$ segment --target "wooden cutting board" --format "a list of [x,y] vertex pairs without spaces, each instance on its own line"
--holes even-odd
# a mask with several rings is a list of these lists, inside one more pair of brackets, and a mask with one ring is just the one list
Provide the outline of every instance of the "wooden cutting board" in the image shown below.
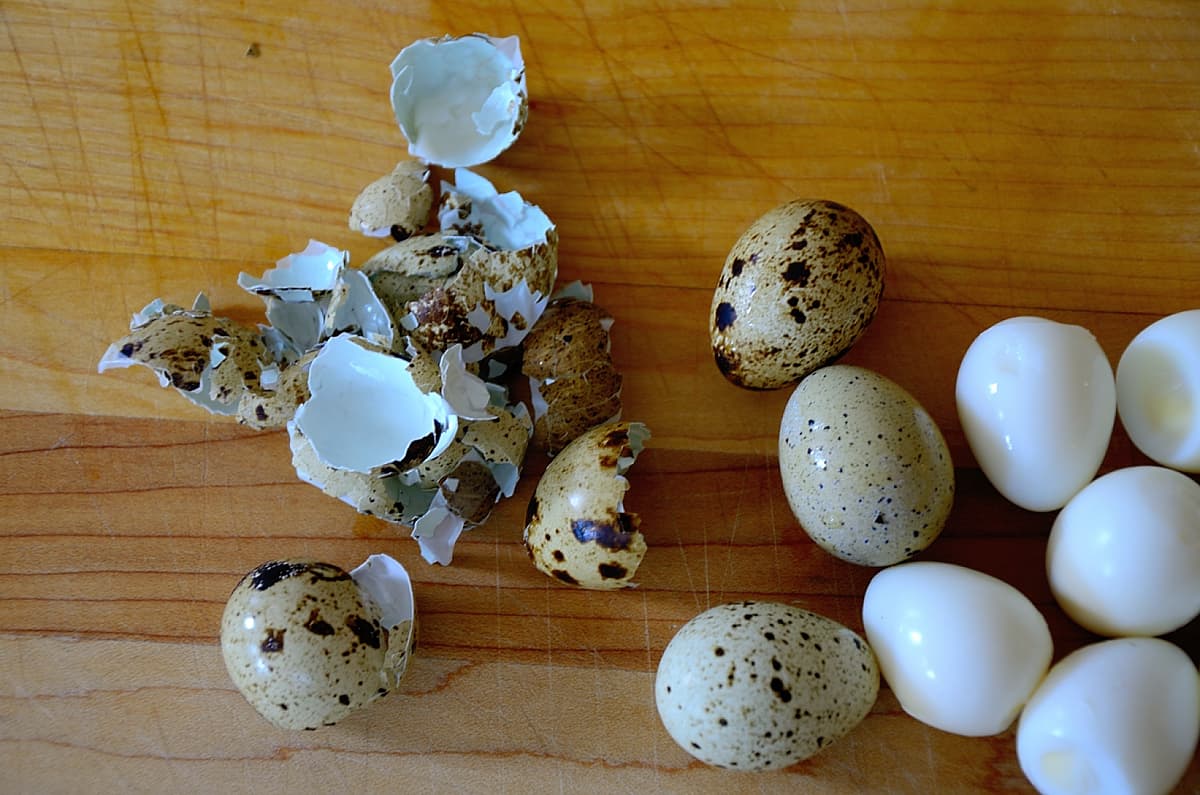
[[[885,300],[874,325],[845,361],[876,369],[910,389],[944,429],[958,468],[958,499],[947,530],[923,558],[963,563],[1008,580],[1045,612],[1060,656],[1092,640],[1053,604],[1043,570],[1044,539],[1053,519],[1006,504],[982,477],[965,445],[952,400],[956,368],[973,336],[1003,317],[1032,313],[1089,327],[1114,363],[1136,331],[1163,315],[1200,305],[1200,6],[1192,2],[723,2],[455,3],[7,2],[0,6],[0,124],[4,131],[0,231],[0,789],[12,792],[310,791],[569,792],[957,792],[1026,790],[1011,734],[972,740],[929,729],[907,716],[887,688],[862,726],[817,757],[776,774],[738,774],[702,766],[673,744],[653,707],[653,675],[665,644],[685,621],[710,606],[744,597],[794,603],[861,629],[861,596],[873,572],[829,558],[803,535],[783,498],[774,448],[786,391],[751,393],[728,385],[713,364],[706,325],[712,291],[729,246],[755,217],[791,197],[827,197],[855,207],[873,222],[890,258]],[[346,214],[357,191],[406,155],[388,103],[388,63],[401,47],[420,37],[475,31],[520,35],[532,98],[528,126],[516,146],[479,172],[539,204],[560,228],[560,280],[585,279],[615,318],[612,355],[625,377],[625,415],[651,426],[652,445],[632,472],[627,507],[640,513],[650,547],[634,590],[603,594],[569,589],[535,571],[519,543],[526,504],[545,461],[532,459],[516,495],[461,541],[451,567],[425,565],[407,531],[361,516],[295,478],[284,433],[257,433],[194,408],[142,370],[97,374],[99,356],[150,298],[186,303],[203,290],[222,313],[247,323],[261,320],[261,302],[235,286],[240,270],[258,274],[312,237],[349,250],[360,263],[377,245],[348,231]],[[418,653],[399,692],[327,730],[292,735],[265,724],[231,686],[217,646],[219,616],[232,585],[260,561],[306,555],[350,567],[375,551],[395,555],[414,575],[421,626]],[[1145,461],[1118,426],[1104,470]],[[1197,622],[1170,638],[1200,657]],[[1194,761],[1178,792],[1200,791],[1200,763]]]

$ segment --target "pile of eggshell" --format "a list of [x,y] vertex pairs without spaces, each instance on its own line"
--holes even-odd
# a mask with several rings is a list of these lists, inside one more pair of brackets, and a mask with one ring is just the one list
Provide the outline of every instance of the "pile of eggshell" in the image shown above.
[[[391,65],[393,110],[412,157],[366,186],[350,206],[349,229],[391,243],[355,268],[347,252],[314,240],[258,277],[241,273],[238,284],[264,301],[267,324],[252,327],[214,314],[203,293],[189,310],[157,299],[133,316],[129,334],[108,347],[99,370],[142,365],[190,401],[258,429],[286,429],[297,476],[364,513],[410,527],[425,561],[449,565],[460,533],[485,522],[498,500],[513,495],[530,445],[551,456],[530,505],[524,543],[535,567],[561,582],[597,590],[628,586],[646,550],[637,515],[624,510],[625,476],[650,434],[640,422],[620,422],[622,379],[610,356],[611,315],[592,302],[592,288],[575,282],[556,292],[558,231],[543,211],[514,192],[502,193],[470,168],[491,160],[513,144],[525,123],[529,104],[518,39],[473,35],[421,40],[403,49]],[[391,690],[403,674],[414,639],[415,613],[408,573],[388,556],[376,555],[351,572],[320,561],[287,558],[260,564],[231,593],[222,624],[222,648],[230,676],[259,713],[280,727],[312,729],[329,724]],[[434,167],[453,170],[435,205],[431,176]],[[509,395],[517,377],[528,387],[529,405]]]
[[[882,290],[884,258],[874,231],[855,211],[832,202],[805,200],[783,204],[754,223],[731,250],[714,294],[709,325],[716,364],[732,383],[751,388],[796,387],[782,414],[778,454],[786,497],[802,527],[821,548],[848,562],[885,567],[872,578],[862,605],[867,652],[907,713],[932,727],[966,736],[994,736],[1017,724],[1017,753],[1024,775],[1042,793],[1121,792],[1166,793],[1182,777],[1195,751],[1200,728],[1200,677],[1186,653],[1156,636],[1176,630],[1200,615],[1200,484],[1176,470],[1200,472],[1200,310],[1182,312],[1153,323],[1129,344],[1114,375],[1098,343],[1086,329],[1031,316],[1008,319],[979,334],[962,359],[956,386],[957,409],[968,443],[984,474],[1005,498],[1030,511],[1060,510],[1049,538],[1045,563],[1053,595],[1065,612],[1087,630],[1113,639],[1077,650],[1050,668],[1054,649],[1046,621],[1029,599],[1011,585],[978,571],[940,562],[904,562],[935,541],[953,503],[954,471],[945,442],[928,413],[900,386],[864,368],[828,364],[848,350],[874,316]],[[852,729],[875,701],[874,667],[828,641],[832,631],[860,643],[846,627],[808,631],[798,645],[791,624],[834,623],[788,606],[747,604],[716,607],[685,625],[667,647],[658,672],[658,708],[666,729],[686,751],[708,763],[742,770],[784,765],[805,758]],[[1094,479],[1106,454],[1117,411],[1135,446],[1162,466],[1131,467]],[[841,696],[840,711],[822,709],[832,685]],[[770,631],[762,631],[763,614],[789,616]]]

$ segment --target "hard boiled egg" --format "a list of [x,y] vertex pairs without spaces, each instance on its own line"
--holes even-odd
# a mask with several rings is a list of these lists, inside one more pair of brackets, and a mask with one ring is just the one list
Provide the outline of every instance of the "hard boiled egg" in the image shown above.
[[948,732],[969,736],[990,736],[1007,730],[1049,667],[1053,642],[1044,618],[1024,595],[1000,579],[960,566],[934,562],[916,562],[897,565],[879,572],[870,583],[864,597],[863,618],[867,638],[878,659],[881,672],[905,711],[923,723]]
[[1084,328],[1035,317],[1015,317],[998,323],[977,336],[964,356],[956,379],[957,410],[969,445],[987,479],[1011,502],[1032,511],[1058,510],[1096,475],[1107,448],[1115,419],[1116,398],[1112,369],[1095,338]]
[[1144,466],[1122,469],[1098,478],[1076,495],[1058,515],[1048,540],[1047,569],[1054,597],[1071,618],[1090,631],[1109,636],[1158,635],[1179,628],[1200,614],[1200,485],[1187,476],[1163,467]]
[[1034,694],[1023,712],[1017,731],[1017,754],[1023,772],[1042,795],[1113,795],[1128,793],[1168,793],[1183,775],[1195,751],[1200,729],[1200,681],[1195,666],[1184,652],[1168,642],[1153,638],[1127,638],[1107,641],[1082,648],[1057,663]]
[[1123,424],[1135,445],[1150,458],[1163,465],[1189,472],[1200,472],[1200,308],[1178,313],[1161,319],[1140,332],[1123,353],[1117,368],[1117,407]]

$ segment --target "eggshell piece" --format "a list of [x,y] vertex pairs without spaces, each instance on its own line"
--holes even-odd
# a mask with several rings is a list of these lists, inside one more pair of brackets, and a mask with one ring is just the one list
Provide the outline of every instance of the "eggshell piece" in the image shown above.
[[1147,456],[1158,463],[1185,472],[1200,473],[1200,308],[1163,317],[1140,332],[1122,354],[1116,373],[1117,411],[1134,444]]
[[727,258],[713,296],[710,314],[710,334],[716,365],[733,384],[754,389],[772,389],[791,384],[846,352],[863,334],[876,313],[883,290],[885,266],[884,251],[871,225],[859,213],[838,203],[822,200],[796,200],[779,206],[756,220],[733,246]]
[[639,531],[640,517],[623,509],[623,497],[630,484],[623,475],[632,464],[650,433],[643,424],[622,422],[597,427],[576,438],[547,467],[529,504],[523,540],[531,559],[540,571],[564,583],[591,589],[615,589],[628,587],[646,551],[645,539]]
[[1065,612],[1085,629],[1106,636],[1160,635],[1178,629],[1200,615],[1200,484],[1183,474],[1161,467],[1143,466],[1121,469],[1102,476],[1083,488],[1058,514],[1049,537],[1046,558],[1048,575],[1053,595]]
[[429,167],[418,161],[409,160],[398,163],[391,173],[371,182],[358,196],[353,203],[348,222],[350,229],[371,237],[391,237],[396,240],[403,240],[425,227],[429,220],[433,204],[433,191],[428,182]]
[[656,707],[665,728],[682,749],[707,764],[739,770],[779,769],[809,757],[846,735],[865,718],[876,701],[880,674],[871,648],[854,632],[830,619],[790,605],[749,601],[713,607],[686,623],[669,642],[658,665],[655,683]]
[[422,39],[404,48],[391,64],[391,101],[398,125],[409,143],[409,153],[420,160],[449,168],[478,165],[494,159],[514,142],[525,125],[528,109],[525,69],[517,37],[497,38],[481,34],[463,36]]
[[245,576],[231,593],[221,621],[221,645],[226,667],[237,688],[263,717],[282,729],[311,729],[333,724],[348,714],[387,693],[392,684],[385,665],[389,641],[388,630],[381,624],[379,607],[355,583],[350,574],[335,565],[302,559],[267,562]]
[[1193,758],[1200,735],[1200,677],[1190,658],[1176,646],[1156,638],[1131,638],[1106,641],[1081,648],[1055,664],[1022,712],[1015,740],[1021,770],[1042,795],[1122,795],[1129,792],[1162,795],[1173,791]]
[[941,730],[965,736],[991,736],[1007,730],[1049,667],[1052,654],[1052,639],[1044,618],[1023,594],[997,578],[961,566],[934,562],[909,562],[877,572],[866,590],[862,611],[866,636],[878,659],[882,674],[905,711],[920,721]]
[[779,440],[779,460],[785,495],[801,526],[818,545],[840,559],[866,566],[887,566],[907,559],[929,546],[942,531],[954,501],[954,469],[949,450],[934,420],[906,390],[880,374],[858,367],[835,365],[811,373],[796,388],[783,411]]
[[987,478],[1004,497],[1020,507],[1034,511],[1058,510],[1093,478],[1102,463],[1111,436],[1116,410],[1116,394],[1111,366],[1094,337],[1086,329],[1037,317],[1015,317],[1003,321],[982,332],[966,351],[957,374],[956,387],[957,412],[971,450]]

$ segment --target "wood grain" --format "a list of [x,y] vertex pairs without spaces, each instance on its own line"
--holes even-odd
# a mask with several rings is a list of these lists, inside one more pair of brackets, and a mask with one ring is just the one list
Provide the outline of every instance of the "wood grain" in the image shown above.
[[[849,203],[871,219],[890,257],[885,303],[866,337],[845,359],[892,376],[921,400],[947,434],[957,467],[958,494],[948,530],[923,557],[966,564],[1013,582],[1048,616],[1059,656],[1092,640],[1054,605],[1043,572],[1044,538],[1053,520],[1004,503],[976,469],[955,415],[952,381],[963,351],[981,329],[1012,314],[1037,314],[1089,327],[1114,364],[1131,337],[1159,316],[1200,304],[1200,8],[1189,2],[838,2],[348,3],[7,2],[0,6],[0,253],[0,762],[6,792],[106,792],[316,790],[451,792],[1027,792],[1010,733],[986,740],[954,737],[912,721],[886,688],[864,724],[818,757],[776,774],[740,775],[701,766],[673,744],[653,710],[653,671],[678,626],[705,608],[733,598],[766,598],[797,604],[861,629],[861,595],[873,572],[830,559],[804,537],[782,495],[774,448],[786,392],[748,393],[728,385],[713,366],[706,328],[712,288],[730,245],[753,219],[783,199],[813,195]],[[203,289],[222,313],[250,323],[262,319],[259,301],[235,287],[238,271],[260,272],[313,237],[351,250],[355,262],[374,252],[344,221],[357,190],[405,155],[387,100],[389,59],[414,38],[474,30],[521,35],[532,100],[529,125],[516,146],[480,172],[540,204],[559,225],[561,279],[587,279],[615,318],[612,355],[625,376],[625,414],[653,428],[652,446],[633,470],[628,506],[641,514],[651,547],[632,591],[602,595],[563,588],[531,568],[519,541],[525,506],[545,461],[532,459],[516,495],[461,542],[452,567],[424,565],[406,532],[360,516],[295,479],[283,434],[260,434],[202,413],[141,372],[96,373],[96,361],[135,311],[156,295],[184,304]],[[331,729],[299,736],[270,729],[231,687],[216,642],[219,615],[236,578],[267,558],[305,554],[350,567],[374,551],[396,555],[414,575],[420,618],[419,653],[400,691]],[[1145,462],[1118,426],[1104,470]],[[1195,622],[1169,637],[1200,659],[1200,625]],[[1200,792],[1200,761],[1194,760],[1178,792]]]

